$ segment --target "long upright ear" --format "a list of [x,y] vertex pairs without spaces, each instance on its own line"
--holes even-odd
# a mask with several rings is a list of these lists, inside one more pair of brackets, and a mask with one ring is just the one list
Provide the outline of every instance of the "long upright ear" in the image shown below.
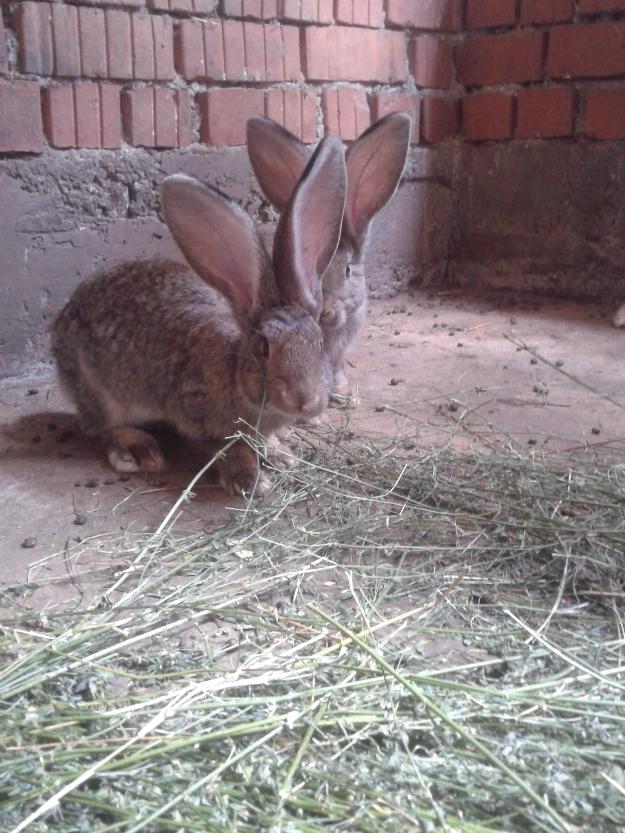
[[396,191],[405,165],[410,142],[411,118],[403,113],[394,113],[386,116],[376,122],[348,147],[346,158],[348,177],[348,187],[344,223],[344,231],[357,246],[362,244],[370,222],[377,212],[386,205]]
[[335,252],[340,238],[347,183],[344,150],[341,140],[334,136],[327,136],[320,144],[305,170],[280,219],[275,237],[273,255],[274,269],[281,297],[285,300],[298,303],[317,318],[321,310],[321,279]]
[[181,174],[176,174],[165,178],[160,187],[161,203],[166,222],[175,240],[189,264],[202,279],[222,293],[229,301],[237,318],[244,321],[251,316],[257,304],[263,266],[259,245],[251,219],[241,208],[229,202],[216,191],[204,185],[194,178]]
[[280,213],[284,210],[311,157],[311,150],[291,133],[272,120],[264,117],[254,117],[247,121],[247,142],[249,158],[256,177],[265,196]]

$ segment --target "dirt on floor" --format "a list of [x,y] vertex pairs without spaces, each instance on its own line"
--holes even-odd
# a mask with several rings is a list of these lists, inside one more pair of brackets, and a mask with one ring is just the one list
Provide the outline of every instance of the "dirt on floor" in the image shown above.
[[[424,447],[453,441],[458,447],[533,448],[542,454],[564,453],[625,462],[625,333],[611,326],[608,311],[585,305],[514,299],[499,295],[476,299],[454,292],[437,294],[414,293],[372,303],[367,325],[351,351],[349,372],[360,402],[349,413],[333,408],[331,421],[350,420],[353,431],[408,435]],[[118,541],[121,533],[129,539],[156,528],[203,461],[172,437],[164,448],[173,469],[166,475],[146,477],[117,475],[108,468],[98,445],[80,436],[69,403],[62,397],[53,374],[39,371],[28,377],[0,382],[0,524],[1,582],[14,585],[22,603],[37,609],[54,607],[75,595],[68,555],[76,545],[97,537]],[[186,532],[209,530],[239,504],[207,478],[195,490],[196,498],[183,505],[176,527]],[[99,547],[97,558],[106,558],[106,545]]]

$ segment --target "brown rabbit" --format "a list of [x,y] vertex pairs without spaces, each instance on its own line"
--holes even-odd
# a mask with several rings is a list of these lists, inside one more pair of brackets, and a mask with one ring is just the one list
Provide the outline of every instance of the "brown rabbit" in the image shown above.
[[[320,321],[324,337],[324,344],[333,375],[331,391],[342,398],[350,396],[350,388],[344,369],[344,354],[366,317],[367,293],[364,258],[368,234],[372,219],[388,202],[395,192],[404,169],[410,142],[411,120],[407,114],[395,113],[380,119],[349,146],[346,155],[348,183],[344,218],[340,244],[323,281],[323,309]],[[254,117],[247,122],[248,151],[253,170],[266,197],[279,212],[283,211],[298,180],[310,157],[310,149],[289,132],[268,118]]]
[[[53,349],[62,382],[76,403],[84,432],[103,437],[110,465],[118,472],[159,471],[166,465],[158,444],[141,426],[156,421],[167,423],[188,439],[201,445],[223,439],[248,426],[266,436],[300,419],[320,414],[328,404],[328,374],[319,321],[322,306],[321,279],[338,245],[346,192],[346,174],[343,145],[333,136],[324,140],[300,176],[276,229],[272,265],[247,214],[216,191],[185,175],[168,176],[160,186],[164,219],[190,266],[168,261],[131,261],[98,274],[79,286],[53,325]],[[268,475],[259,473],[258,462],[248,443],[240,440],[217,465],[221,484],[229,494],[267,490]]]

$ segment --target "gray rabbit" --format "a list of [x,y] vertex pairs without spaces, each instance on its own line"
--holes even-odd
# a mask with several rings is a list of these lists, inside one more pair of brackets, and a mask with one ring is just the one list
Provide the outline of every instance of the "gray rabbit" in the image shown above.
[[[346,171],[343,145],[336,137],[327,137],[298,173],[275,233],[272,264],[248,215],[214,190],[180,173],[163,180],[160,197],[166,222],[189,266],[169,261],[131,261],[93,276],[78,287],[52,326],[53,351],[62,383],[75,402],[84,433],[103,438],[109,463],[118,472],[161,471],[166,463],[155,438],[145,430],[146,423],[165,422],[194,443],[207,446],[234,434],[243,422],[267,437],[300,419],[318,416],[328,405],[328,374],[319,319],[322,309],[321,279],[336,250],[339,241],[346,194]],[[270,484],[249,444],[240,439],[218,463],[219,480],[228,494],[266,491]]]
[[[364,258],[368,234],[372,219],[388,202],[396,191],[405,166],[410,141],[411,121],[407,114],[395,113],[381,118],[348,147],[346,157],[348,184],[342,232],[339,246],[323,280],[323,308],[320,319],[325,349],[331,368],[331,392],[341,398],[350,397],[350,387],[344,369],[344,354],[366,318],[367,294]],[[310,159],[311,150],[289,132],[268,118],[254,117],[247,122],[248,151],[253,170],[266,197],[278,211],[283,212],[302,172]]]

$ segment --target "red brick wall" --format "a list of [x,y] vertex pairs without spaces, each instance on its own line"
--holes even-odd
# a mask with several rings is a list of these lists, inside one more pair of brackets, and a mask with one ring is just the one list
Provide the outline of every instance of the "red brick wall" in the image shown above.
[[243,144],[246,117],[265,112],[311,143],[328,129],[349,140],[380,115],[399,108],[410,111],[415,123],[413,143],[430,144],[461,137],[468,141],[572,138],[608,141],[625,137],[625,0],[220,0],[54,0],[20,0],[3,6],[0,21],[0,152],[42,152],[47,148],[185,147],[197,142],[215,146]]
[[602,140],[625,139],[625,0],[466,0],[466,35],[456,47],[455,58],[458,81],[464,87],[462,136],[469,141],[568,138]]
[[453,48],[462,26],[462,0],[220,0],[52,0],[21,0],[3,7],[0,22],[0,153],[41,153],[47,148],[185,147],[197,143],[221,147],[244,144],[246,118],[259,112],[278,120],[308,143],[314,141],[328,129],[348,140],[353,138],[376,117],[396,109],[408,110],[414,118],[413,143],[435,143],[454,138],[459,132],[460,90],[455,81]]

